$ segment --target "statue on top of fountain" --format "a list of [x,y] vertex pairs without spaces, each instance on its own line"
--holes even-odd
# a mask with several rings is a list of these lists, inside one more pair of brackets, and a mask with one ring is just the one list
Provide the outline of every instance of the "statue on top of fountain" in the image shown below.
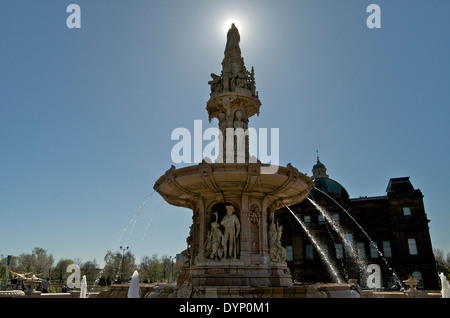
[[256,90],[254,74],[254,67],[249,73],[244,64],[244,60],[241,56],[241,51],[239,46],[240,38],[239,31],[233,23],[227,34],[227,41],[224,54],[225,56],[222,62],[222,71],[220,76],[213,73],[210,74],[212,79],[208,83],[211,88],[211,96],[222,93],[233,92],[244,94],[249,96],[258,97],[258,94]]
[[234,50],[238,50],[239,54],[239,58],[241,53],[239,45],[240,39],[240,35],[238,30],[234,23],[232,23],[231,28],[228,30],[227,35],[227,39],[225,51],[226,52],[223,53],[228,54],[226,53]]

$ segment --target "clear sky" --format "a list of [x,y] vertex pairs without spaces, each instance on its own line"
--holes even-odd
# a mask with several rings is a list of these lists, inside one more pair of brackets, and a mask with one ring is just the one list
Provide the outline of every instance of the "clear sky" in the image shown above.
[[[260,116],[250,119],[251,127],[280,128],[280,162],[284,165],[290,162],[301,171],[310,175],[317,149],[330,177],[341,183],[352,197],[384,195],[389,178],[409,176],[413,186],[423,192],[433,246],[450,253],[449,169],[450,69],[450,0],[419,1],[407,0],[211,1],[189,0],[142,1],[92,0],[0,0],[0,255],[30,253],[34,247],[43,247],[56,259],[79,258],[83,261],[96,259],[101,266],[106,251],[128,244],[138,263],[143,255],[173,256],[185,248],[191,217],[190,210],[170,206],[156,193],[152,195],[154,182],[171,166],[172,131],[179,126],[193,129],[194,120],[202,120],[204,129],[217,125],[215,121],[209,124],[205,108],[209,95],[210,73],[220,73],[226,39],[225,23],[234,17],[240,23],[241,49],[247,68],[255,67],[256,86],[262,103]],[[368,29],[366,6],[372,2],[381,6],[381,29]],[[81,9],[81,29],[67,29],[67,5],[77,3]]]

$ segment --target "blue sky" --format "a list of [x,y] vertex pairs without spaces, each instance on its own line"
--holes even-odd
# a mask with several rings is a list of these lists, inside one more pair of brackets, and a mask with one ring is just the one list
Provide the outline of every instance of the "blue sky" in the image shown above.
[[[341,183],[352,197],[383,195],[390,178],[409,176],[413,186],[423,192],[433,246],[450,253],[449,215],[447,199],[450,182],[449,161],[450,51],[448,17],[450,2],[445,0],[425,1],[400,0],[232,1],[168,0],[164,1],[2,0],[0,4],[0,255],[30,253],[35,246],[45,248],[55,259],[79,257],[84,262],[95,258],[101,266],[106,251],[128,244],[139,262],[143,255],[174,255],[184,249],[191,218],[190,210],[168,206],[158,194],[152,194],[154,182],[171,166],[172,130],[178,127],[193,129],[194,120],[202,120],[204,129],[216,125],[215,121],[209,124],[205,108],[209,95],[210,73],[220,73],[226,39],[224,24],[233,17],[240,22],[241,48],[247,68],[255,67],[256,86],[262,103],[260,116],[251,119],[250,125],[256,128],[280,128],[280,162],[284,165],[290,162],[301,171],[311,175],[317,148],[330,177]],[[368,29],[366,8],[372,2],[381,6],[381,29]],[[66,8],[73,2],[81,7],[81,29],[68,29]]]

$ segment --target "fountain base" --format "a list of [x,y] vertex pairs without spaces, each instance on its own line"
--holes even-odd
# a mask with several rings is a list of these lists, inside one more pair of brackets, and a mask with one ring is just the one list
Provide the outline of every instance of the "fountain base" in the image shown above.
[[244,262],[237,260],[230,260],[230,262],[219,262],[215,263],[210,261],[198,264],[187,269],[182,270],[177,280],[177,285],[182,286],[186,281],[191,283],[195,286],[284,286],[288,287],[292,285],[292,280],[290,272],[286,264],[280,263],[275,263],[271,262],[268,266],[245,266]]
[[266,286],[262,287],[240,286],[198,286],[194,288],[188,285],[176,286],[155,286],[145,292],[143,298],[362,298],[361,291],[357,285],[349,284],[320,284],[304,285],[300,284],[287,287],[274,287]]

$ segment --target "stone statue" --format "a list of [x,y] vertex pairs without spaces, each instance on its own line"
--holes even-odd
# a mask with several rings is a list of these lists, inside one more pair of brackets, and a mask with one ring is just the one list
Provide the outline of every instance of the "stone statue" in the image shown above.
[[270,214],[270,221],[268,237],[269,239],[269,251],[272,262],[286,262],[286,250],[281,244],[282,228],[277,221],[275,223],[275,218],[273,213]]
[[225,50],[229,50],[238,49],[240,50],[239,46],[240,38],[239,32],[234,23],[232,23],[231,27],[227,33],[227,39],[226,46]]
[[244,65],[241,70],[237,75],[236,80],[236,87],[244,88],[248,88],[247,85],[247,80],[249,75],[247,70],[246,69]]
[[223,72],[222,76],[222,80],[223,92],[228,92],[229,90],[230,79],[229,72]]
[[221,77],[213,73],[211,73],[210,77],[211,75],[212,80],[207,83],[211,86],[211,93],[213,93],[222,89]]
[[242,112],[239,110],[238,109],[235,113],[234,127],[235,129],[240,128],[244,129],[244,123],[242,119]]
[[239,218],[234,214],[235,210],[232,205],[226,206],[227,213],[221,221],[221,225],[225,227],[222,243],[224,250],[224,258],[231,258],[236,259],[239,251],[239,243],[240,223]]
[[223,258],[223,249],[222,245],[223,235],[218,222],[217,223],[218,217],[218,213],[214,212],[215,217],[216,217],[215,221],[211,223],[211,228],[208,233],[207,238],[205,244],[205,257],[216,260]]
[[186,239],[187,247],[184,251],[181,252],[181,254],[186,260],[184,264],[183,263],[183,267],[191,265],[190,264],[190,260],[192,255],[192,251],[193,233],[193,225],[192,225],[188,228],[190,228],[189,235]]

